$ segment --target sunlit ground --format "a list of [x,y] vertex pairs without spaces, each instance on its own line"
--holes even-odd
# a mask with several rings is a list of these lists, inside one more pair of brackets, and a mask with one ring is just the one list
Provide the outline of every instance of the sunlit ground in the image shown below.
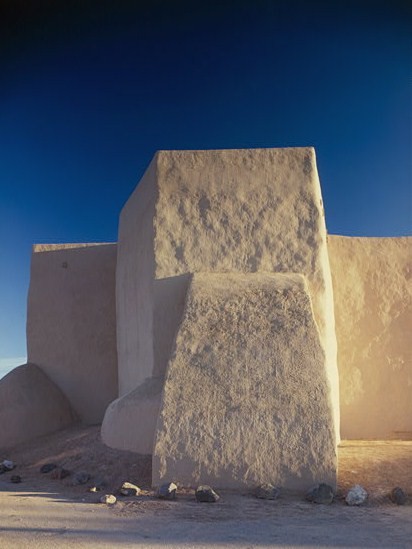
[[353,441],[348,440],[340,444],[338,453],[339,459],[338,482],[340,489],[344,491],[356,484],[360,484],[366,487],[370,493],[373,500],[381,500],[393,487],[400,486],[407,492],[412,495],[412,441],[367,441],[363,440]]

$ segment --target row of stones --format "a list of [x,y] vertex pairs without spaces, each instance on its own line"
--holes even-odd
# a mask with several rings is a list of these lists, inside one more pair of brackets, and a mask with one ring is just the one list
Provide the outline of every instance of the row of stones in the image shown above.
[[[335,495],[331,486],[322,483],[315,486],[308,491],[306,495],[306,499],[311,502],[319,504],[330,504],[334,501]],[[350,506],[359,506],[365,504],[368,498],[368,492],[360,485],[354,485],[347,493],[345,499],[346,504]],[[281,493],[280,489],[270,484],[262,484],[255,489],[254,494],[257,498],[271,500],[277,499]],[[202,485],[195,490],[195,497],[198,502],[216,502],[221,498],[210,486]],[[177,489],[177,485],[173,482],[163,484],[158,490],[157,497],[161,499],[172,500],[176,499]],[[390,497],[393,503],[400,505],[406,504],[407,500],[407,495],[400,487],[396,487],[391,492]],[[139,487],[125,481],[120,490],[120,494],[126,496],[135,496],[139,495],[141,491]],[[106,494],[100,499],[101,503],[112,504],[116,503],[116,497],[112,494]]]
[[[335,497],[333,488],[325,483],[320,483],[309,490],[305,496],[308,501],[319,504],[331,504]],[[345,502],[351,506],[358,506],[364,504],[368,498],[368,493],[361,485],[355,485],[346,493]],[[254,495],[259,499],[276,500],[279,496],[282,490],[270,484],[262,484],[255,489]],[[221,497],[208,485],[200,485],[195,492],[196,500],[200,502],[217,502]],[[51,479],[63,479],[72,474],[68,470],[53,463],[46,463],[39,469],[42,474],[51,472]],[[157,497],[161,499],[172,500],[176,499],[177,485],[173,482],[162,484],[157,492]],[[123,496],[137,496],[142,492],[139,487],[129,482],[124,482],[120,488],[119,494]],[[391,492],[390,500],[398,505],[405,505],[408,498],[406,493],[399,487],[395,487]],[[73,474],[72,486],[85,484],[91,479],[91,475],[83,471]],[[0,474],[11,471],[16,467],[12,460],[4,460],[0,465]],[[105,494],[100,499],[101,503],[114,504],[117,500],[115,494]],[[89,488],[90,493],[101,491],[104,486],[104,481],[97,482]],[[13,475],[9,481],[16,483],[20,483],[22,479],[19,475]]]
[[[198,502],[202,502],[211,503],[216,502],[221,498],[209,485],[200,485],[195,492],[195,497]],[[176,500],[177,487],[175,483],[171,482],[170,483],[166,483],[160,486],[156,494],[159,499],[172,500]],[[120,495],[127,496],[136,496],[141,493],[141,489],[137,486],[128,482],[124,482],[119,491]],[[100,498],[100,502],[105,504],[112,505],[116,503],[117,499],[114,494],[105,494]]]
[[[309,501],[320,504],[331,504],[333,501],[335,496],[332,487],[326,484],[321,483],[309,490],[306,495],[306,499]],[[358,484],[349,489],[345,498],[346,503],[351,506],[358,506],[364,504],[368,498],[368,492],[360,485]],[[391,492],[390,497],[391,501],[399,505],[404,505],[407,501],[407,494],[399,487],[395,487]]]

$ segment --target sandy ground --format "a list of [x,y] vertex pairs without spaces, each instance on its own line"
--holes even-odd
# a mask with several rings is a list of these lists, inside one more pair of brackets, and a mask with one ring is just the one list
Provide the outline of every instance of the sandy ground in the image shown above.
[[[406,506],[396,506],[389,501],[388,494],[393,487],[398,485],[412,495],[412,441],[396,442],[347,441],[341,444],[339,452],[339,488],[336,500],[332,505],[326,506],[308,503],[299,495],[284,495],[276,501],[257,500],[248,493],[220,492],[221,500],[215,504],[197,504],[191,491],[184,491],[175,502],[158,501],[150,490],[151,461],[150,457],[110,449],[101,444],[98,427],[74,427],[18,447],[0,450],[0,460],[11,459],[18,465],[13,472],[0,475],[0,548],[55,548],[128,547],[167,548],[226,548],[263,549],[267,547],[302,548],[319,547],[412,548],[412,500]],[[110,507],[97,503],[102,493],[89,493],[86,488],[100,477],[108,483],[103,493],[116,493],[122,481],[129,480],[144,489],[140,497],[118,498],[118,502]],[[72,486],[70,477],[63,480],[54,480],[38,471],[42,464],[54,461],[74,472],[87,470],[93,477],[87,485]],[[370,494],[369,502],[363,507],[348,507],[343,500],[345,491],[356,482],[362,484]],[[11,474],[20,474],[23,480],[22,484],[11,484]]]

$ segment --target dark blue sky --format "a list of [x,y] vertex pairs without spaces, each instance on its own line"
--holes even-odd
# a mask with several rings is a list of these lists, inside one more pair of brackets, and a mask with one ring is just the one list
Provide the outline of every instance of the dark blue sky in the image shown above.
[[315,146],[329,232],[348,235],[389,236],[411,234],[412,70],[412,19],[410,3],[394,1],[248,1],[162,2],[2,0],[0,4],[0,232],[2,244],[0,255],[0,358],[25,355],[25,319],[31,245],[38,242],[116,241],[118,214],[157,149],[182,149]]

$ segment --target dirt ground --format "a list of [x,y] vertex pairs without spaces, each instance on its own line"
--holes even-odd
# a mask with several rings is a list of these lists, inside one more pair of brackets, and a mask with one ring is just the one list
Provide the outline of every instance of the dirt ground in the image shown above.
[[[284,494],[276,501],[257,500],[249,493],[220,492],[221,500],[215,504],[197,504],[192,491],[181,491],[176,502],[159,501],[150,489],[151,458],[108,448],[101,443],[97,427],[74,427],[14,448],[0,449],[0,461],[11,458],[16,464],[16,470],[0,475],[0,549],[93,547],[202,548],[208,547],[225,548],[263,549],[267,547],[363,547],[412,548],[412,497],[405,506],[395,506],[387,496],[393,487],[400,486],[412,496],[412,441],[344,441],[339,448],[338,493],[333,504],[328,506],[307,503],[301,495]],[[62,480],[52,480],[51,473],[41,474],[39,468],[49,462],[57,463],[73,472],[86,471],[93,477],[86,485],[72,486],[72,476]],[[144,489],[140,497],[119,497],[114,507],[97,503],[103,493],[116,493],[125,479]],[[357,482],[365,487],[370,495],[367,504],[361,507],[349,507],[343,502],[346,491]],[[86,488],[104,479],[106,485],[103,492],[89,493]],[[22,483],[13,485],[10,481],[12,473],[22,476]]]

